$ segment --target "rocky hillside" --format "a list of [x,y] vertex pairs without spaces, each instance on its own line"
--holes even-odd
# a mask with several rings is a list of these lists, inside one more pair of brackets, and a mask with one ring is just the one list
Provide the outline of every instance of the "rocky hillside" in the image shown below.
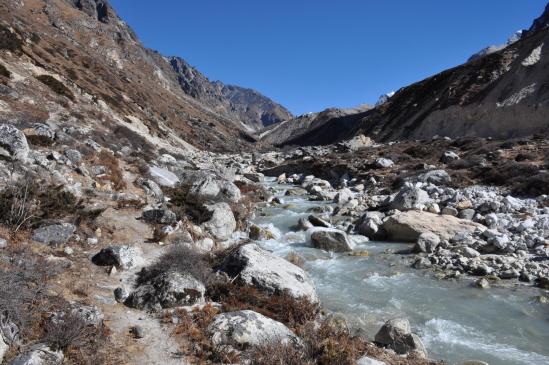
[[279,121],[277,112],[283,109],[257,93],[247,91],[235,94],[234,90],[240,89],[218,85],[221,91],[218,99],[205,100],[191,89],[182,88],[181,77],[174,69],[171,60],[143,46],[125,22],[121,20],[107,2],[102,0],[75,0],[31,1],[7,0],[0,3],[0,32],[2,36],[0,43],[0,120],[25,128],[33,123],[47,123],[56,128],[83,127],[97,135],[94,140],[105,145],[121,139],[142,149],[155,146],[176,152],[194,147],[216,150],[247,148],[253,140],[249,135],[250,126]]
[[327,144],[362,133],[379,141],[428,138],[438,135],[455,137],[462,136],[476,136],[502,138],[517,137],[548,132],[547,117],[549,113],[549,57],[547,49],[549,42],[549,32],[547,28],[549,16],[549,5],[544,13],[520,39],[507,47],[431,77],[401,89],[385,103],[369,111],[343,117],[337,117],[316,128],[312,128],[298,137],[281,140],[283,144]]
[[195,68],[191,66],[184,60],[178,57],[170,57],[169,61],[177,75],[178,80],[182,88],[186,93],[214,110],[218,113],[225,116],[230,119],[241,121],[246,129],[253,132],[272,124],[288,120],[292,118],[292,114],[282,106],[276,103],[254,90],[232,85],[226,85],[219,81],[212,82]]

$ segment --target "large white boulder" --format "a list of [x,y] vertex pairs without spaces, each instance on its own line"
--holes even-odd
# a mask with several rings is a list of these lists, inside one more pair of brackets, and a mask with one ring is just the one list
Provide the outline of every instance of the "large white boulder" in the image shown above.
[[0,124],[0,154],[7,158],[17,161],[25,162],[28,156],[29,151],[29,147],[24,133],[12,125],[10,124]]
[[236,221],[233,213],[230,207],[227,203],[221,202],[223,203],[208,204],[204,206],[205,213],[208,217],[208,220],[201,226],[216,239],[221,240],[226,240],[230,238],[232,234],[236,229]]
[[238,202],[241,197],[240,189],[233,183],[229,181],[209,175],[205,176],[200,176],[196,178],[196,180],[191,183],[186,199],[189,203],[200,204],[206,203],[229,202]]

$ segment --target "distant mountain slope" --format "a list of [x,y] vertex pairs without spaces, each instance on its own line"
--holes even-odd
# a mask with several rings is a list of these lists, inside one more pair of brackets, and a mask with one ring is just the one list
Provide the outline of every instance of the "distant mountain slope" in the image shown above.
[[[286,110],[256,92],[217,84],[211,99],[203,98],[201,94],[182,87],[180,74],[175,72],[171,61],[157,52],[145,48],[128,25],[120,18],[106,0],[1,0],[0,6],[0,121],[23,126],[33,123],[60,123],[67,127],[90,128],[99,134],[104,141],[135,138],[128,135],[133,134],[147,137],[147,141],[162,148],[186,146],[190,145],[210,150],[238,150],[251,147],[253,140],[249,132],[261,125],[286,119]],[[195,70],[194,75],[200,75],[206,84],[207,79]]]
[[184,60],[178,57],[170,57],[169,61],[177,75],[177,77],[182,89],[188,94],[227,118],[241,121],[250,131],[256,131],[266,126],[292,118],[292,114],[282,106],[276,103],[254,90],[231,85],[226,85],[219,81],[212,82],[195,68],[191,66]]
[[324,123],[321,127],[308,130],[297,138],[279,140],[279,144],[329,144],[361,133],[380,141],[429,138],[436,135],[456,137],[463,136],[476,136],[504,138],[530,135],[549,132],[549,4],[543,15],[535,21],[531,28],[524,33],[521,39],[501,50],[473,60],[465,64],[443,72],[399,90],[386,102],[369,111],[335,118]]

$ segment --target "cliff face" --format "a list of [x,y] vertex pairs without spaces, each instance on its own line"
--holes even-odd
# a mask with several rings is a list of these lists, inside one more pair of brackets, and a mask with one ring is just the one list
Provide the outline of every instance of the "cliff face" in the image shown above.
[[203,103],[222,115],[228,118],[240,121],[248,131],[255,131],[272,124],[291,119],[292,115],[288,110],[254,90],[232,85],[226,85],[219,81],[212,82],[195,68],[191,66],[184,60],[178,57],[171,57],[169,61],[177,75],[177,78],[182,89],[189,95]]
[[[205,85],[204,90],[185,86],[180,73],[175,71],[172,60],[144,47],[132,31],[105,0],[5,0],[0,3],[0,21],[2,37],[0,44],[0,81],[2,89],[0,121],[21,124],[64,120],[72,126],[92,128],[99,134],[114,136],[116,131],[127,129],[151,139],[150,144],[165,144],[179,146],[189,145],[210,150],[247,149],[254,140],[248,133],[264,122],[276,122],[289,115],[286,110],[259,94],[251,91],[234,92],[238,89],[210,82],[194,68],[192,75]],[[255,97],[241,96],[250,94]]]
[[328,144],[359,134],[364,134],[380,141],[429,138],[437,135],[454,137],[465,136],[474,136],[504,138],[525,136],[548,132],[549,98],[549,6],[543,15],[535,21],[531,28],[523,33],[521,39],[500,50],[472,60],[465,64],[443,72],[399,90],[384,103],[369,111],[334,118],[299,135],[279,142],[285,144]]

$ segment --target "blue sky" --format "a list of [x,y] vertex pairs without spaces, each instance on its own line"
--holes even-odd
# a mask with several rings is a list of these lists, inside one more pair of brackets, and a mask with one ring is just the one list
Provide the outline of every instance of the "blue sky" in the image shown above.
[[529,27],[532,21],[542,13],[547,0],[277,0],[198,0],[194,1],[164,0],[110,0],[111,4],[136,32],[145,45],[167,55],[181,56],[211,79],[256,89],[285,106],[295,114],[321,110],[330,107],[350,107],[365,103],[375,103],[380,94],[394,90],[464,62],[469,56],[487,45],[504,43],[515,30]]

